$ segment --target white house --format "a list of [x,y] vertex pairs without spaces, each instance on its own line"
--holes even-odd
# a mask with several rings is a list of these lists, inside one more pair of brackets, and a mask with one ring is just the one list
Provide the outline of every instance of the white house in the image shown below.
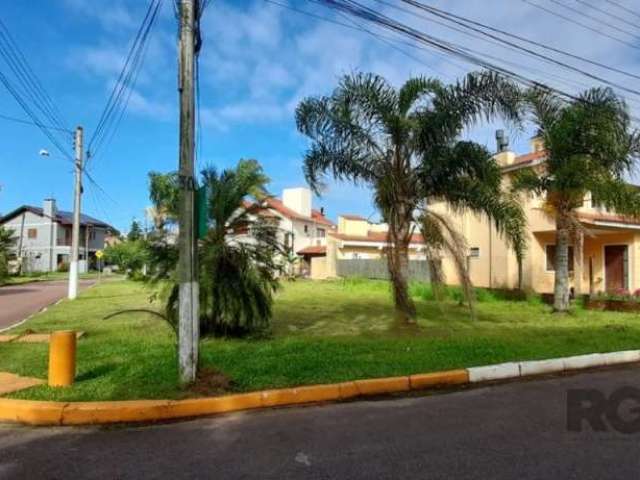
[[[57,210],[55,199],[45,199],[42,208],[24,205],[5,215],[0,218],[0,225],[14,231],[16,240],[13,252],[17,260],[21,262],[23,272],[41,271],[46,272],[56,271],[62,266],[70,262],[73,216],[72,212]],[[89,259],[89,264],[95,257],[95,251],[105,248],[105,240],[115,229],[106,223],[86,215],[81,215],[80,248],[81,271],[87,270],[84,260]]]
[[[326,251],[326,243],[328,234],[336,228],[335,224],[326,217],[322,208],[318,210],[312,207],[312,193],[307,187],[283,189],[282,199],[270,198],[265,201],[259,214],[269,216],[278,222],[280,242],[303,260],[300,266],[300,272],[304,274],[309,273],[310,259],[316,256],[324,256]],[[241,234],[238,239],[242,241]]]

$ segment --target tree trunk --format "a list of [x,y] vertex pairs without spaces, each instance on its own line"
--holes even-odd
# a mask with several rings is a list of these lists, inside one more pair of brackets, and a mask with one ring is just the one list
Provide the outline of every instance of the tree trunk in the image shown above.
[[569,251],[570,237],[569,222],[565,214],[559,212],[556,219],[556,237],[555,260],[554,302],[553,307],[555,312],[567,312],[569,308],[570,293],[569,286]]
[[582,287],[584,271],[584,233],[582,230],[578,230],[575,234],[574,249],[574,289],[575,297],[578,298],[582,295],[583,291]]
[[416,322],[416,307],[409,294],[408,278],[409,262],[409,241],[410,225],[406,224],[396,228],[390,228],[389,234],[390,246],[387,254],[388,268],[392,286],[396,316],[399,321],[406,323],[412,324]]

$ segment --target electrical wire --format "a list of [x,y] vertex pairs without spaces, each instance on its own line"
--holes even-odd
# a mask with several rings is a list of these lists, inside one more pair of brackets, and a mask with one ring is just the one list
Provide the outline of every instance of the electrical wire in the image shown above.
[[149,35],[155,23],[162,0],[151,0],[148,7],[143,20],[137,32],[122,69],[105,107],[101,115],[97,126],[88,143],[88,149],[91,157],[95,158],[96,152],[100,150],[105,141],[110,142],[124,115],[146,53]]
[[639,28],[637,24],[630,22],[624,18],[613,13],[609,11],[598,7],[584,0],[573,0],[578,3],[586,6],[589,8],[599,12],[609,17],[621,22],[634,28]]
[[58,127],[49,125],[39,125],[35,122],[6,115],[0,113],[0,118],[5,120],[28,125],[36,126],[45,128],[48,130],[59,131],[67,133],[73,135],[74,133],[72,130],[62,129]]
[[630,36],[636,40],[639,38],[637,34],[634,33],[610,23],[606,22],[599,18],[593,15],[588,14],[577,8],[567,5],[563,3],[558,0],[548,0],[551,2],[572,12],[573,13],[596,22],[600,24],[608,27],[615,31],[625,34]]
[[597,34],[613,40],[628,47],[638,50],[640,50],[640,46],[634,44],[628,41],[610,34],[602,30],[589,25],[557,12],[530,0],[521,0],[525,3],[549,14],[581,27]]
[[[640,80],[640,75],[635,74],[609,65],[604,64],[564,50],[503,30],[483,23],[430,6],[420,2],[409,0],[401,0],[403,2],[448,20],[453,19],[466,23],[500,34],[555,53],[611,71],[632,78]],[[381,3],[390,4],[381,0],[375,0]],[[498,37],[496,40],[501,41]]]
[[640,18],[640,14],[636,11],[630,9],[616,1],[612,0],[603,0],[610,4],[622,10],[639,18]]

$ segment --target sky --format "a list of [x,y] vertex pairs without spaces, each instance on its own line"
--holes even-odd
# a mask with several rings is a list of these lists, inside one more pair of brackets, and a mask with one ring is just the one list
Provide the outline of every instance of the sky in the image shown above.
[[[271,179],[270,193],[280,196],[283,188],[306,185],[301,167],[308,141],[295,130],[294,109],[304,97],[330,94],[342,75],[358,72],[376,72],[398,87],[411,76],[428,76],[451,82],[477,67],[436,52],[416,49],[411,44],[398,44],[389,32],[376,35],[299,13],[263,0],[213,0],[202,18],[203,45],[200,57],[200,143],[198,149],[198,166],[232,167],[241,157],[258,159]],[[44,87],[61,111],[69,128],[81,125],[90,139],[148,4],[147,0],[33,0],[26,2],[4,0],[0,15]],[[148,201],[147,172],[176,170],[178,159],[178,112],[176,48],[177,26],[170,0],[165,1],[124,118],[111,143],[103,146],[89,164],[89,172],[100,188],[86,182],[82,210],[126,232],[133,218],[142,221]],[[595,6],[605,8],[619,20],[570,0],[564,2],[612,25],[608,26],[582,17],[547,0],[423,0],[429,4],[635,74],[640,74],[640,27],[631,26],[640,19],[608,2],[587,0]],[[37,127],[0,119],[0,214],[24,204],[39,206],[46,197],[56,198],[60,209],[71,210],[73,190],[72,167]],[[396,0],[362,2],[428,33],[504,60],[515,70],[573,93],[595,84],[594,80],[435,24],[432,19],[410,13]],[[326,191],[314,200],[314,207],[324,207],[331,219],[344,212],[378,218],[367,187],[330,182]],[[336,22],[353,25],[352,21],[307,0],[276,0],[281,3]],[[494,129],[506,127],[498,122],[471,127],[464,135],[495,150]],[[14,98],[0,84],[0,115],[27,118]],[[514,151],[526,154],[533,126],[520,130],[508,129]],[[580,67],[634,89],[638,80],[580,63]],[[540,10],[530,4],[534,2],[623,40],[626,44]],[[617,0],[619,4],[640,12],[639,0]],[[637,98],[629,94],[629,105],[636,115],[640,109]],[[50,151],[49,157],[38,155],[41,148]],[[7,72],[7,65],[0,60],[0,72]],[[72,152],[71,137],[65,146]]]

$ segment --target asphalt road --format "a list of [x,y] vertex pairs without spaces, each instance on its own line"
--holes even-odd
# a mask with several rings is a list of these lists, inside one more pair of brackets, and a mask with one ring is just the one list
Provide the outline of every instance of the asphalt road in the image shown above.
[[[67,295],[68,283],[66,280],[57,281],[35,282],[22,285],[0,287],[0,330],[7,328],[21,321],[30,315],[36,313],[45,307],[63,298]],[[82,289],[87,287],[94,283],[92,280],[80,281],[80,288]]]
[[98,428],[33,428],[0,425],[0,478],[79,479],[203,478],[220,479],[484,479],[569,479],[640,478],[640,434],[623,434],[612,431],[595,433],[587,427],[581,432],[568,432],[566,426],[566,391],[576,388],[598,388],[607,394],[624,385],[640,387],[640,367],[628,368],[506,384],[422,397],[392,399],[242,413],[185,422],[150,426]]

